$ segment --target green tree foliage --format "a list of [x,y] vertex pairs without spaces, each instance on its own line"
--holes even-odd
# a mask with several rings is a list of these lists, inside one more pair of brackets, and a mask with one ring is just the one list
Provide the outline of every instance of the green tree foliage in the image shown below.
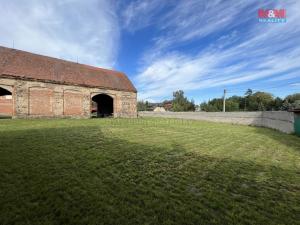
[[283,107],[285,110],[294,109],[299,109],[300,107],[300,93],[296,93],[291,95],[286,96],[286,98],[284,100]]
[[[252,89],[248,89],[245,93],[244,97],[240,96],[233,96],[226,99],[226,111],[267,111],[265,110],[271,111],[286,110],[300,107],[300,92],[292,95],[288,95],[284,100],[278,97],[274,98],[272,94],[265,92],[253,92]],[[223,105],[223,98],[215,98],[207,102],[203,102],[200,106],[202,111],[213,112],[222,111]]]
[[240,109],[243,110],[245,102],[245,99],[243,97],[239,96],[235,96],[237,95],[230,97],[226,100],[226,111],[239,111]]
[[226,111],[239,111],[239,102],[231,100],[228,100],[226,103],[225,107]]
[[[223,109],[223,99],[221,98],[215,98],[207,102],[205,102],[200,105],[200,107],[202,111],[213,112],[222,111]],[[226,111],[239,111],[241,102],[239,97],[238,99],[237,96],[233,96],[233,97],[227,99],[226,102]]]
[[293,104],[293,107],[296,109],[300,109],[300,100],[296,100]]
[[277,97],[276,97],[273,102],[272,106],[272,110],[274,111],[283,110],[283,100],[281,98]]
[[193,100],[189,101],[184,95],[184,92],[181,90],[180,90],[173,92],[172,110],[177,112],[182,111],[195,111],[195,105]]
[[148,101],[144,102],[145,101],[138,101],[137,104],[137,110],[140,111],[149,111],[150,108],[149,103]]
[[252,89],[247,89],[246,93],[245,91],[244,104],[244,111],[247,111],[247,104],[249,104],[249,99],[250,97],[253,93]]
[[200,104],[200,107],[201,111],[212,112],[220,111],[217,106],[211,103],[211,101],[207,101],[209,102],[204,102]]
[[274,98],[272,94],[264,92],[257,92],[249,96],[249,103],[248,110],[251,111],[263,111],[270,110],[272,109],[272,105],[274,101]]
[[296,93],[291,95],[286,96],[285,101],[286,99],[289,103],[293,103],[297,100],[300,100],[300,93]]
[[249,97],[249,95],[250,97],[253,93],[252,89],[247,89],[246,93],[245,91],[245,96]]

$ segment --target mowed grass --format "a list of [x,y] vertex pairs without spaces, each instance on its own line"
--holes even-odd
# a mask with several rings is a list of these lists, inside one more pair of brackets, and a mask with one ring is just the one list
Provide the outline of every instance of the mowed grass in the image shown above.
[[270,129],[208,122],[181,120],[140,118],[139,119],[43,120],[0,120],[0,224],[138,224],[300,224],[300,138],[292,135],[286,135]]

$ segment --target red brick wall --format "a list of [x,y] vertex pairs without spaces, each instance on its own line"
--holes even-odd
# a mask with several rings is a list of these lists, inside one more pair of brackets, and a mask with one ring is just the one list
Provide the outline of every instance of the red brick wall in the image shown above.
[[5,88],[10,91],[13,95],[12,108],[13,106],[13,117],[18,118],[49,117],[72,117],[74,112],[74,117],[90,118],[91,112],[91,98],[98,94],[105,93],[113,97],[114,99],[114,117],[136,117],[136,93],[97,88],[84,87],[78,86],[56,84],[45,82],[33,81],[10,78],[0,78],[0,84],[1,88]]
[[49,116],[53,116],[53,92],[51,89],[45,88],[30,88],[29,91],[29,109],[30,115],[38,115]]
[[13,115],[13,104],[12,99],[10,99],[5,96],[0,96],[0,115],[11,115],[9,116]]
[[69,91],[65,91],[64,94],[64,115],[82,115],[83,113],[83,95],[79,93]]

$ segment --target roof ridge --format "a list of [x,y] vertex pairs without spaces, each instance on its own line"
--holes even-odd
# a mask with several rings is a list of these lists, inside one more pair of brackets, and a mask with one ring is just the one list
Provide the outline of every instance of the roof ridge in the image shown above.
[[42,57],[47,58],[54,60],[65,61],[63,62],[79,65],[84,66],[90,68],[99,69],[97,70],[102,70],[110,72],[120,73],[123,74],[122,72],[117,70],[104,68],[95,66],[82,63],[76,62],[70,60],[57,58],[57,57],[50,56],[36,53],[23,50],[12,48],[10,48],[3,46],[0,45],[0,48],[4,48],[12,51],[19,52],[27,54],[29,54]]
[[32,80],[40,80],[64,83],[86,86],[104,88],[133,92],[138,92],[124,72],[101,68],[85,64],[77,63],[74,62],[29,52],[0,46],[0,51],[2,54],[0,58],[0,76],[8,76],[16,78],[17,77]]

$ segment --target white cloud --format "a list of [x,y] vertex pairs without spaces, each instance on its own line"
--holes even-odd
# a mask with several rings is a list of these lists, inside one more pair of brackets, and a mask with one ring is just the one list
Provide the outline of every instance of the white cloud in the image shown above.
[[297,71],[287,72],[283,74],[285,75],[280,75],[272,78],[267,81],[274,81],[272,82],[280,81],[291,80],[289,79],[299,78],[300,76],[300,72],[296,70]]
[[90,0],[86,1],[72,0],[42,1],[38,0],[1,0],[1,5],[0,12],[1,16],[0,25],[0,44],[8,47],[12,47],[14,42],[15,48],[69,60],[79,62],[99,66],[108,67],[112,67],[115,63],[119,40],[119,30],[116,16],[114,13],[114,5],[105,0]]
[[[203,89],[213,87],[223,87],[263,79],[268,77],[272,78],[278,74],[288,73],[292,70],[299,70],[300,54],[300,15],[297,11],[300,6],[300,1],[293,1],[277,2],[276,8],[286,8],[288,13],[287,24],[265,24],[257,22],[257,9],[263,7],[257,2],[251,2],[240,1],[235,4],[230,1],[211,1],[208,5],[201,1],[183,1],[180,5],[166,15],[170,20],[161,25],[160,29],[165,29],[165,33],[157,38],[152,48],[148,50],[143,58],[144,64],[137,75],[135,80],[139,91],[139,98],[161,100],[170,96],[173,90],[182,89],[186,91]],[[185,52],[172,51],[176,46],[190,41],[201,40],[211,34],[218,36],[203,49],[199,50],[197,54],[189,54]],[[199,9],[206,9],[203,14],[199,13]],[[249,27],[242,31],[240,25]],[[221,30],[224,35],[220,37],[217,35]],[[243,12],[245,17],[239,17]],[[217,17],[213,16],[219,11]],[[227,28],[231,30],[229,33]]]
[[167,5],[167,1],[155,0],[135,0],[137,1],[132,1],[125,9],[122,14],[122,18],[123,26],[126,30],[133,32],[140,29],[144,28],[156,22],[156,17],[161,10]]
[[250,19],[257,15],[257,8],[264,6],[266,4],[256,2],[256,7],[252,8],[253,2],[251,1],[226,1],[216,0],[206,1],[191,0],[187,1],[181,1],[158,20],[158,28],[163,34],[154,39],[154,45],[144,54],[143,61],[148,62],[164,54],[179,45],[179,46],[201,38],[207,37],[215,32],[225,28],[229,30]]
[[295,83],[289,85],[291,86],[300,86],[300,82],[299,83]]

